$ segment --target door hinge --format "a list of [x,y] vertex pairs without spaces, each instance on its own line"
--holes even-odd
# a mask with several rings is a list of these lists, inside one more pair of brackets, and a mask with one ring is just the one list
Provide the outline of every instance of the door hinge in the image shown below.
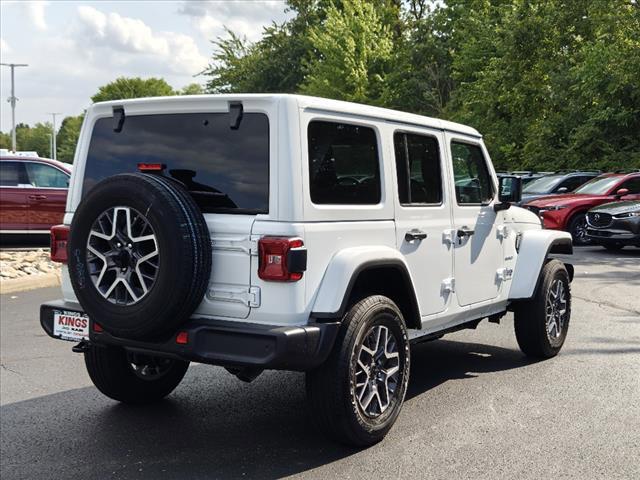
[[512,278],[513,273],[513,269],[506,267],[502,268],[499,268],[496,273],[498,279],[502,281],[508,280]]
[[504,239],[508,237],[510,231],[508,226],[506,225],[499,225],[497,228],[497,234],[499,238]]
[[451,278],[444,279],[442,283],[442,292],[445,293],[451,293],[455,292],[455,278],[451,277]]
[[443,243],[450,245],[454,244],[454,243],[456,236],[456,230],[454,229],[450,229],[448,230],[444,230],[443,233]]

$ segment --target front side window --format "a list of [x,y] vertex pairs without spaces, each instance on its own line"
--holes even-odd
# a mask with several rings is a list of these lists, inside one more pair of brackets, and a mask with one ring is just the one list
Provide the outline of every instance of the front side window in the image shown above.
[[456,196],[458,204],[462,205],[469,204],[473,205],[478,204],[487,204],[493,199],[494,193],[493,186],[490,174],[480,146],[473,144],[453,141],[451,145]]
[[618,190],[621,189],[626,189],[628,190],[628,194],[640,194],[640,177],[636,177],[628,180],[621,184]]
[[40,163],[28,162],[26,165],[30,184],[39,188],[68,188],[69,184],[69,177],[68,175],[53,167]]
[[308,128],[310,194],[312,202],[316,204],[378,204],[381,199],[381,188],[378,151],[376,133],[372,128],[348,124],[323,121],[311,121]]
[[398,183],[399,200],[402,205],[417,204],[440,204],[442,200],[442,182],[439,149],[437,139],[429,136],[400,132],[395,132],[394,137],[394,145]]
[[21,184],[27,184],[24,172],[24,168],[21,162],[0,161],[0,186],[7,187],[16,187]]
[[230,117],[228,113],[188,113],[126,116],[121,131],[115,132],[113,118],[101,118],[95,123],[87,157],[83,190],[83,196],[100,180],[116,174],[137,172],[139,163],[161,164],[165,166],[162,174],[183,183],[204,213],[240,213],[245,214],[268,213],[269,199],[269,120],[266,114],[245,112],[237,129],[230,128]]

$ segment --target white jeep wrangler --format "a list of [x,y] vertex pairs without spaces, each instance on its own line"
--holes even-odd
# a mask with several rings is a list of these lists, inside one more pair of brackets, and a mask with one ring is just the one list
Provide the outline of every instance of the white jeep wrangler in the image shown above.
[[497,322],[509,309],[515,313],[515,331],[521,350],[527,355],[546,358],[558,354],[567,334],[571,308],[570,287],[574,269],[549,255],[572,252],[571,236],[564,232],[543,230],[535,214],[510,205],[521,195],[519,177],[504,177],[498,182],[480,134],[473,128],[440,120],[356,104],[298,95],[214,95],[128,100],[94,104],[87,112],[76,152],[64,224],[52,228],[52,259],[63,262],[63,299],[41,305],[41,325],[51,337],[80,342],[72,350],[84,353],[87,370],[97,389],[117,401],[140,404],[159,400],[174,390],[184,376],[190,361],[223,366],[242,380],[251,381],[265,369],[304,370],[312,414],[319,428],[339,441],[366,446],[381,440],[393,425],[401,409],[409,380],[411,343],[434,339],[456,330],[475,327],[484,318]]

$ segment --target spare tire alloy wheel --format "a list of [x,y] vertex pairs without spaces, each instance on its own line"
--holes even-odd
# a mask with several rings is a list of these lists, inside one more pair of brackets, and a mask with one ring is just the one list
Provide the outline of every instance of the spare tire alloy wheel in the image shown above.
[[124,305],[133,305],[142,299],[154,285],[159,268],[159,252],[157,239],[154,230],[145,216],[132,207],[119,206],[107,209],[96,220],[90,230],[87,242],[87,266],[92,280],[96,288],[103,297],[112,303]]

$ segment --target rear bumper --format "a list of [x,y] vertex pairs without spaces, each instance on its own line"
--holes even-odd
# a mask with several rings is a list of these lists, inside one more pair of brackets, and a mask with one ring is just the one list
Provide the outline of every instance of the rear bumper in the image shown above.
[[[151,355],[162,356],[228,367],[252,367],[262,369],[274,369],[303,371],[313,369],[324,362],[332,349],[339,327],[339,322],[323,323],[312,323],[301,326],[284,326],[264,325],[205,319],[191,319],[180,327],[179,332],[186,332],[188,340],[186,344],[175,343],[178,332],[170,338],[159,341],[138,341],[116,337],[104,331],[96,333],[90,321],[89,343],[93,345],[120,346],[130,351]],[[45,332],[53,338],[53,321],[54,311],[61,311],[83,312],[77,304],[68,303],[60,300],[41,305],[40,312],[40,323]]]

